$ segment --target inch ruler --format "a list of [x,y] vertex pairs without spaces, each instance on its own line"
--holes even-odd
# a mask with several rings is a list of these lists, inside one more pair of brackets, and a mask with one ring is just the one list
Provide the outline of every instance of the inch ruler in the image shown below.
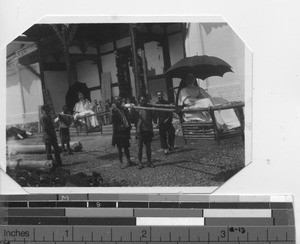
[[150,195],[142,194],[129,195],[123,194],[75,194],[51,195],[39,194],[37,195],[0,195],[1,216],[0,221],[0,243],[86,243],[109,243],[113,244],[130,243],[202,243],[225,243],[238,244],[242,243],[261,244],[272,244],[295,243],[295,228],[292,198],[288,196],[231,196],[155,194]]

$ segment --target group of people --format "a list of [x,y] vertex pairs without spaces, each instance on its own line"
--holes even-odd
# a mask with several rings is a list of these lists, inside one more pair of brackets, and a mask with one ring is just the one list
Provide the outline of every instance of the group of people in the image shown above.
[[[62,149],[65,155],[72,155],[72,151],[70,145],[70,133],[69,128],[71,124],[77,122],[81,123],[85,123],[84,116],[94,115],[93,107],[89,101],[85,99],[83,93],[78,92],[78,101],[75,105],[73,110],[74,112],[72,115],[65,104],[62,110],[55,119],[54,122],[58,124],[61,143]],[[47,161],[52,159],[51,148],[52,146],[54,150],[55,160],[56,166],[61,166],[62,162],[60,156],[60,151],[57,140],[56,134],[55,127],[50,115],[50,107],[46,104],[42,106],[42,115],[40,119],[41,125],[43,129],[43,140],[45,144]],[[92,128],[96,128],[99,124],[98,119],[94,116],[88,116],[87,120],[89,124]]]
[[98,121],[103,125],[107,125],[111,124],[111,117],[109,113],[104,113],[107,111],[110,109],[112,104],[111,103],[109,100],[106,100],[104,105],[102,107],[102,102],[100,101],[98,102],[95,98],[94,103],[94,105],[92,107],[92,111],[95,113],[103,113],[103,114],[97,116]]
[[[172,124],[172,112],[156,112],[152,110],[138,109],[134,108],[135,104],[128,101],[123,100],[117,95],[113,100],[111,112],[111,120],[113,128],[112,145],[118,147],[119,160],[122,167],[132,165],[129,152],[132,123],[136,128],[136,136],[138,144],[138,161],[139,169],[143,168],[142,158],[143,148],[144,144],[146,149],[147,167],[154,167],[151,158],[151,143],[154,136],[153,129],[153,122],[157,123],[159,127],[161,145],[167,154],[174,149],[175,130]],[[63,111],[59,114],[55,120],[59,125],[59,130],[62,148],[65,155],[71,155],[72,151],[70,147],[70,136],[69,127],[75,119],[79,120],[86,115],[92,115],[94,112],[89,101],[84,99],[83,93],[78,93],[78,97],[79,101],[75,104],[73,116],[68,110],[66,105],[63,107]],[[50,116],[50,109],[48,105],[43,105],[42,108],[41,124],[43,129],[43,140],[45,144],[47,160],[52,159],[51,146],[54,150],[56,167],[62,166],[59,148],[56,135],[55,127]],[[147,108],[149,105],[146,96],[139,96],[139,106]],[[162,91],[157,92],[158,104],[169,104],[165,99]],[[98,121],[94,116],[90,116],[90,122],[92,126],[97,126]],[[123,164],[123,150],[127,160],[127,164]]]
[[[164,151],[167,154],[174,150],[175,130],[172,122],[174,113],[161,110],[149,109],[150,106],[145,95],[141,95],[138,100],[138,107],[135,102],[116,96],[113,100],[113,104],[106,103],[105,111],[110,110],[109,118],[106,122],[107,124],[111,122],[113,127],[112,145],[117,146],[120,164],[122,168],[133,164],[130,158],[130,143],[132,124],[135,126],[138,149],[138,168],[142,169],[144,166],[142,161],[143,147],[145,144],[147,163],[147,167],[154,167],[151,158],[151,143],[154,136],[153,129],[153,122],[158,124],[161,147]],[[212,97],[203,89],[199,87],[193,74],[188,74],[183,81],[183,86],[179,94],[179,104],[188,109],[207,108],[228,103],[228,101],[219,97]],[[75,104],[73,116],[67,111],[66,105],[58,117],[61,141],[63,150],[71,154],[69,127],[71,119],[80,120],[85,116],[90,115],[103,111],[101,104],[94,101],[94,106],[87,100],[85,99],[83,94],[78,92],[78,102]],[[52,159],[51,150],[52,146],[54,149],[55,159],[57,166],[61,166],[60,152],[56,137],[55,129],[49,114],[50,111],[48,105],[42,106],[43,113],[41,117],[41,124],[43,128],[43,137],[46,149],[47,159]],[[235,128],[240,126],[240,122],[233,109],[225,109],[227,110],[215,111],[214,113],[218,129],[225,130]],[[183,118],[185,121],[196,120],[207,122],[212,120],[210,113],[203,111],[185,112]],[[166,105],[171,103],[164,99],[164,94],[161,90],[156,93],[157,99],[157,104]],[[88,116],[87,118],[90,125],[93,127],[100,125],[96,116]],[[123,150],[126,158],[126,165],[123,161]]]
[[[131,124],[134,124],[136,131],[136,136],[138,148],[138,168],[141,169],[144,167],[142,160],[143,148],[144,144],[146,149],[147,167],[153,168],[154,166],[151,159],[151,143],[154,136],[153,129],[153,122],[158,122],[161,146],[167,154],[174,149],[175,134],[175,130],[172,123],[173,116],[172,112],[158,112],[146,108],[150,107],[150,106],[145,95],[141,95],[138,100],[138,105],[136,108],[133,103],[122,103],[122,99],[117,95],[114,99],[115,106],[112,110],[112,123],[113,127],[112,144],[113,146],[117,146],[120,164],[122,168],[133,165],[130,159],[130,153],[129,151],[131,134],[130,132],[132,128]],[[158,104],[169,104],[169,102],[164,99],[164,95],[162,91],[158,91],[157,94]],[[123,149],[127,160],[126,164],[123,163],[123,158],[122,153]]]

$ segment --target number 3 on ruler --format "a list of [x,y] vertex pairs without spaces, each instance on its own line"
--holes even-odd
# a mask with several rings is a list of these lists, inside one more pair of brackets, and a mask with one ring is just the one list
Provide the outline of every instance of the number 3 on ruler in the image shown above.
[[225,230],[221,230],[220,235],[221,238],[225,238],[226,236],[226,231]]

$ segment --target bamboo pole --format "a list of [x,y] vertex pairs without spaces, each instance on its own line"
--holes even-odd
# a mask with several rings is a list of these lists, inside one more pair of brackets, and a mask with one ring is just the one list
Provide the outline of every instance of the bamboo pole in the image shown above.
[[[203,108],[189,109],[182,109],[182,107],[178,107],[178,109],[182,111],[183,113],[188,112],[192,112],[190,113],[197,112],[202,112],[211,110],[216,111],[220,110],[231,109],[245,106],[243,102],[237,102],[235,103],[231,103],[224,105],[220,105],[212,107]],[[152,107],[148,107],[134,106],[131,108],[135,109],[139,109],[157,111],[168,112],[172,112],[179,111],[174,108],[164,108]]]
[[169,112],[175,112],[175,109],[160,108],[148,107],[134,106],[131,108],[135,109],[144,110],[156,111]]

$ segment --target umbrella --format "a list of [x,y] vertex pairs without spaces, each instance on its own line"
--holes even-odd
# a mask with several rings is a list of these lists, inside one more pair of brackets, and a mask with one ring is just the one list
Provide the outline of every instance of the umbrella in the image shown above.
[[65,98],[66,98],[66,104],[68,108],[68,110],[72,112],[75,105],[78,101],[78,94],[76,93],[80,92],[83,94],[85,99],[90,100],[90,91],[86,84],[85,83],[77,82],[76,82],[69,88]]
[[204,80],[209,77],[214,76],[223,76],[227,72],[233,72],[230,65],[226,62],[218,57],[204,55],[202,56],[195,56],[183,58],[172,66],[165,72],[165,76],[171,78],[179,78],[184,79],[188,73],[192,73],[195,77]]

